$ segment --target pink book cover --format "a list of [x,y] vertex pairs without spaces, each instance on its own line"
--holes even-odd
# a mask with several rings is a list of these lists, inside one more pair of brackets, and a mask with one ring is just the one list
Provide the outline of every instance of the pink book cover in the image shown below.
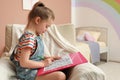
[[72,67],[79,64],[87,63],[88,62],[86,58],[79,52],[75,52],[77,53],[71,53],[64,56],[61,56],[63,57],[59,60],[57,60],[50,65],[46,67],[42,68],[40,68],[38,69],[37,76],[44,74],[45,74],[56,71],[61,70]]

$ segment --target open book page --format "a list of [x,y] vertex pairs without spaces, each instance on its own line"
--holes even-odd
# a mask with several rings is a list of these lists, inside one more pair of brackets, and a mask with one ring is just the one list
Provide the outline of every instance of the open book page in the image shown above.
[[72,67],[76,65],[88,62],[86,58],[79,52],[75,52],[77,53],[73,53],[67,54],[63,56],[62,57],[61,59],[57,60],[56,60],[50,65],[46,67],[40,68],[38,70],[37,75],[39,76],[40,75],[49,73],[54,71],[61,70]]
[[73,63],[70,56],[68,54],[64,56],[60,59],[59,60],[55,60],[51,65],[44,67],[44,71],[50,70],[60,67],[65,66],[69,64],[72,64]]

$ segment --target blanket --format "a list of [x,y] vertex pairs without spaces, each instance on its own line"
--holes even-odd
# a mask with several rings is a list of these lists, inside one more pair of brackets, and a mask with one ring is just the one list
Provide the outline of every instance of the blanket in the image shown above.
[[93,63],[100,62],[100,51],[99,44],[97,42],[89,41],[83,41],[83,42],[88,44],[90,48],[91,54],[91,62]]
[[[80,50],[76,48],[76,47],[72,45],[66,40],[61,36],[57,29],[56,25],[53,24],[43,36],[42,38],[44,43],[45,49],[45,55],[50,55],[48,56],[55,55],[61,55],[59,56],[66,54],[74,52],[80,52]],[[85,63],[87,64],[82,64],[75,66],[72,70],[70,75],[69,80],[105,80],[105,75],[103,71],[97,67],[90,63]],[[12,36],[12,44],[11,49],[9,53],[10,53],[10,55],[13,50],[17,42],[18,38],[22,33],[21,31],[19,34],[19,31],[23,30],[25,25],[22,25],[14,24],[12,28],[13,31]]]
[[80,52],[80,50],[76,48],[74,48],[76,47],[72,45],[64,38],[62,38],[64,37],[60,35],[59,31],[58,31],[56,26],[53,24],[43,36],[43,39],[42,37],[44,44],[45,48],[44,52],[45,50],[45,55],[47,52],[47,55],[53,55],[51,56],[56,55],[61,56],[62,55],[70,53],[79,52]]

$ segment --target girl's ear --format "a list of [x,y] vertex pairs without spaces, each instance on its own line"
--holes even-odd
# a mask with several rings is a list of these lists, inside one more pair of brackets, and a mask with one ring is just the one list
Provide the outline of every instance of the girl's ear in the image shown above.
[[40,17],[36,17],[35,20],[35,24],[40,24],[38,23],[42,20],[41,19]]

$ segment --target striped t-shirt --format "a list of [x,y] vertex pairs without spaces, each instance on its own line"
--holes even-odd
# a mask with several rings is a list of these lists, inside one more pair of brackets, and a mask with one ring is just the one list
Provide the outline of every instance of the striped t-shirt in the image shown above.
[[36,40],[34,34],[28,31],[24,32],[24,33],[19,40],[18,46],[17,49],[17,53],[21,53],[21,49],[28,47],[32,49],[31,53],[34,53],[36,48]]

